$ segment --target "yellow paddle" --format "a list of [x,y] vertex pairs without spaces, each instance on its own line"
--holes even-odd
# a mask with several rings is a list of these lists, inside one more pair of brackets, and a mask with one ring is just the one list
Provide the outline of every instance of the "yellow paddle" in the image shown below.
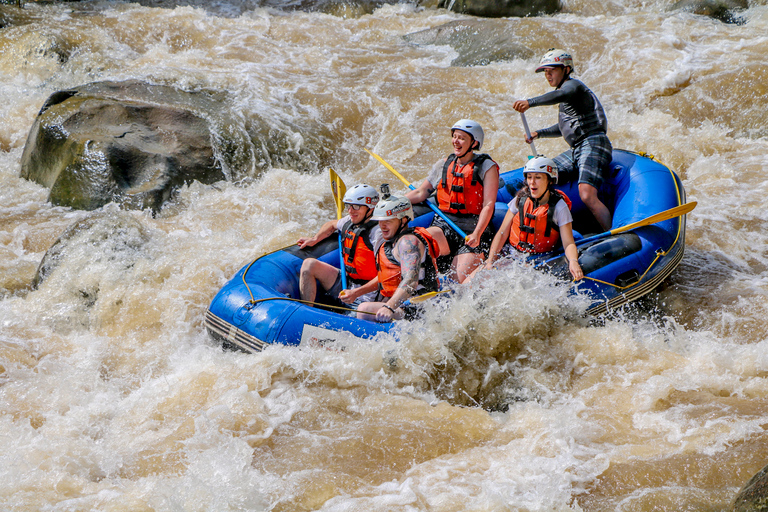
[[[425,203],[439,216],[458,234],[465,240],[468,238],[468,235],[452,221],[434,204],[430,201],[426,199]],[[387,162],[378,155],[367,149],[365,149],[369,154],[381,163],[391,172],[407,186],[412,190],[416,188],[409,182]]]
[[[343,198],[347,188],[341,178],[337,175],[333,169],[329,168],[330,173],[331,187],[336,206],[337,214],[337,220],[342,218],[344,209]],[[347,290],[347,280],[343,253],[342,234],[340,230],[338,235],[339,243],[340,267],[342,290]]]
[[418,296],[412,297],[406,301],[412,304],[420,303],[432,298],[439,294],[448,293],[454,290],[447,289],[446,290],[434,291],[423,294]]
[[653,215],[637,222],[627,225],[577,241],[576,244],[581,244],[595,240],[618,234],[638,228],[667,220],[687,214],[695,208],[698,202],[693,202],[685,203],[680,205]]
[[[576,245],[582,245],[586,243],[602,239],[614,235],[626,232],[638,228],[667,220],[687,214],[695,208],[698,202],[693,202],[685,203],[667,210],[658,213],[637,222],[582,239],[576,240]],[[557,255],[550,258],[537,264],[535,268],[538,268],[560,257],[561,256]]]

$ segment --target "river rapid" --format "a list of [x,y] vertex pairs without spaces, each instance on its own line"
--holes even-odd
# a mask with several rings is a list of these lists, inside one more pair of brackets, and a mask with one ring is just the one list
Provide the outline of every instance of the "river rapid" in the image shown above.
[[[471,67],[452,66],[462,45],[414,44],[402,36],[472,18],[430,6],[390,5],[369,12],[343,5],[329,14],[259,7],[255,2],[196,3],[180,7],[159,3],[87,2],[2,8],[17,21],[0,30],[0,437],[0,509],[21,511],[262,511],[724,511],[742,484],[768,463],[768,225],[765,171],[768,167],[768,62],[768,9],[765,0],[751,2],[740,24],[725,24],[707,17],[667,11],[671,1],[566,0],[564,13],[542,18],[486,20],[489,37],[502,35],[530,50],[528,56]],[[224,352],[205,333],[202,316],[217,290],[245,263],[314,232],[335,213],[326,168],[334,168],[347,183],[402,185],[363,150],[369,147],[418,184],[433,162],[450,151],[449,127],[459,118],[475,118],[486,130],[485,147],[504,171],[523,165],[529,150],[511,101],[549,91],[543,76],[532,72],[541,54],[554,45],[574,51],[577,75],[599,95],[608,114],[613,147],[650,152],[681,175],[690,201],[699,202],[687,221],[686,256],[666,287],[633,306],[595,322],[583,317],[585,303],[561,284],[520,265],[493,273],[483,289],[463,290],[457,300],[428,302],[424,320],[403,326],[400,338],[338,344],[338,350],[271,347],[259,355]],[[244,123],[262,126],[263,138],[254,138],[253,165],[231,182],[188,185],[161,213],[122,212],[110,204],[99,214],[129,221],[69,247],[56,270],[35,290],[30,285],[45,252],[69,225],[92,214],[47,204],[47,189],[19,178],[22,149],[37,112],[51,92],[95,81],[128,79],[229,92]],[[528,111],[532,130],[555,122],[556,106]],[[552,157],[566,147],[562,139],[537,140],[538,151]]]

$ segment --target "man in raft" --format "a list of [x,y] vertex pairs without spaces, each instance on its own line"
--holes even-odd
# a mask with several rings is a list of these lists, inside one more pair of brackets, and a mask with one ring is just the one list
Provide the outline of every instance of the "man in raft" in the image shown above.
[[532,132],[524,137],[529,145],[533,139],[562,136],[571,148],[554,158],[561,176],[574,175],[578,173],[578,188],[580,197],[605,232],[611,229],[611,213],[598,196],[598,190],[604,181],[612,158],[612,145],[606,134],[607,130],[607,121],[603,107],[593,92],[583,82],[569,77],[573,70],[573,60],[571,55],[562,49],[551,49],[542,58],[535,73],[544,72],[546,80],[555,90],[534,98],[514,101],[513,108],[517,111],[523,113],[531,107],[559,104],[559,113],[558,124]]
[[313,258],[306,259],[302,264],[299,283],[301,299],[306,301],[315,302],[318,282],[333,297],[353,306],[360,302],[374,300],[376,295],[376,282],[369,282],[377,276],[374,253],[374,249],[380,241],[381,235],[377,222],[371,219],[375,207],[379,201],[379,195],[375,188],[365,184],[359,184],[346,191],[343,201],[348,211],[347,215],[338,220],[331,220],[323,224],[315,236],[308,238],[300,238],[297,243],[301,249],[313,246],[336,231],[341,232],[343,262],[348,279],[349,290],[342,290],[341,275],[340,270],[333,266]]
[[412,204],[424,201],[435,191],[439,209],[467,235],[466,241],[437,214],[428,230],[440,246],[442,256],[449,256],[455,273],[454,279],[460,283],[484,260],[493,237],[493,227],[491,223],[494,214],[499,182],[499,167],[489,155],[479,152],[483,144],[484,132],[479,123],[468,119],[460,119],[451,128],[451,140],[453,151],[448,157],[439,159],[433,166],[425,181],[416,189],[406,194]]
[[402,305],[406,300],[415,295],[438,290],[438,284],[436,258],[439,252],[438,244],[424,227],[410,228],[409,223],[414,217],[412,205],[408,198],[403,196],[384,196],[374,210],[372,220],[378,221],[383,241],[376,250],[376,262],[379,292],[376,301],[362,303],[358,307],[358,318],[370,319],[373,315],[378,322],[387,322],[405,317],[410,318],[415,314],[415,307]]
[[528,161],[524,169],[525,185],[509,203],[506,215],[492,242],[488,257],[482,268],[488,269],[492,268],[497,258],[505,253],[540,253],[552,251],[562,244],[569,264],[569,269],[575,281],[583,278],[583,272],[578,261],[578,250],[575,244],[572,226],[571,203],[569,198],[554,187],[558,179],[558,170],[553,160],[541,155]]

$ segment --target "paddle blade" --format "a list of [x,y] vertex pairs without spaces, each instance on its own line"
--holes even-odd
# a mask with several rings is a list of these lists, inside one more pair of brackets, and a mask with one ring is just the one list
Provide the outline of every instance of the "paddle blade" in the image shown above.
[[450,292],[452,290],[443,290],[439,291],[435,291],[426,293],[418,296],[412,297],[408,300],[411,304],[415,304],[423,302],[434,297],[439,294],[446,293]]
[[336,173],[333,169],[329,169],[330,173],[331,188],[333,194],[337,212],[337,218],[342,218],[344,207],[343,202],[343,198],[346,192],[346,187],[343,181]]
[[693,202],[685,203],[676,207],[661,212],[642,220],[610,231],[609,234],[613,235],[629,231],[636,228],[645,226],[660,222],[684,215],[696,208],[697,202]]

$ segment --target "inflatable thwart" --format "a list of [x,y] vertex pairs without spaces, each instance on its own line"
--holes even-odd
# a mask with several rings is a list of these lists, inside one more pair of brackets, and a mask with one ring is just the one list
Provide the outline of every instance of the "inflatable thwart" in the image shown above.
[[[579,291],[592,299],[588,314],[598,315],[635,300],[655,289],[672,273],[683,257],[686,216],[680,212],[690,211],[695,204],[685,206],[685,192],[679,177],[651,155],[614,149],[609,178],[600,190],[600,196],[613,214],[613,230],[586,238],[578,234],[593,231],[594,220],[579,197],[576,180],[558,186],[572,201],[573,225],[579,252],[579,261],[585,275],[579,286]],[[294,245],[262,256],[238,271],[215,296],[205,316],[205,325],[210,335],[226,347],[255,352],[275,343],[289,345],[322,344],[323,340],[336,339],[341,330],[355,337],[370,338],[383,331],[389,332],[397,323],[382,323],[359,319],[334,309],[315,307],[299,300],[299,272],[304,258],[315,258],[339,267],[338,237],[329,237],[314,247],[303,250]],[[506,212],[508,203],[523,184],[523,168],[502,173],[493,224],[498,228]],[[570,280],[567,264],[560,250],[528,257],[531,263]],[[422,204],[414,206],[415,219],[412,225],[428,226],[435,212]]]

